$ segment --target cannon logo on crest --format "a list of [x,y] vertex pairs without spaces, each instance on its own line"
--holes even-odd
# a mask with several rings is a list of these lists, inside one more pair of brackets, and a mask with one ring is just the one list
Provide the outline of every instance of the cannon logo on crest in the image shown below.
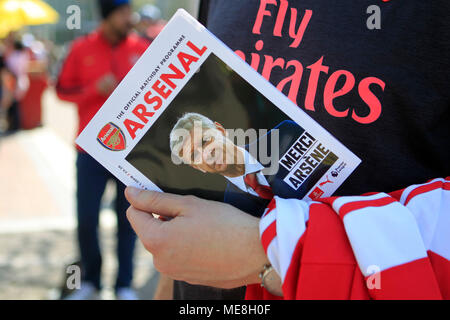
[[121,129],[117,126],[111,122],[110,122],[101,129],[97,137],[98,142],[103,146],[108,149],[114,151],[123,151],[126,147],[126,142],[125,137]]

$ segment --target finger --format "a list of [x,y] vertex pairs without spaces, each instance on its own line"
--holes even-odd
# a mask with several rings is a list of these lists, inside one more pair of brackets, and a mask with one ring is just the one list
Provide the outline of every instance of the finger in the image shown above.
[[168,217],[175,217],[179,215],[186,204],[186,198],[182,196],[166,193],[144,190],[139,189],[132,187],[127,187],[125,191],[125,195],[130,204],[137,209],[144,211],[149,212]]
[[137,235],[146,246],[152,247],[154,241],[155,243],[160,236],[160,225],[165,222],[160,220],[153,217],[153,215],[146,212],[143,212],[132,207],[127,210],[127,217],[132,227]]

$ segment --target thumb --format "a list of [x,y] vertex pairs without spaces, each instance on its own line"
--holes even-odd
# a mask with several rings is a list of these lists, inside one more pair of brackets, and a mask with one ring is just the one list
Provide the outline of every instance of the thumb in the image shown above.
[[160,225],[165,222],[160,220],[153,217],[153,215],[136,209],[130,206],[126,213],[128,219],[133,229],[139,238],[144,243],[146,248],[151,248],[157,243],[157,239],[161,236],[160,233]]
[[183,207],[184,198],[185,197],[173,194],[144,190],[132,187],[127,187],[125,190],[125,195],[130,204],[135,208],[139,210],[160,215],[166,217],[175,217],[179,215],[182,211]]

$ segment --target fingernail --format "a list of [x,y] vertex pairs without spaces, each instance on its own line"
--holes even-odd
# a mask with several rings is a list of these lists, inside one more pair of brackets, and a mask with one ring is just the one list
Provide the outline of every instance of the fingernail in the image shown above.
[[127,194],[131,197],[137,197],[141,190],[137,188],[133,187],[129,186],[131,187],[127,187]]

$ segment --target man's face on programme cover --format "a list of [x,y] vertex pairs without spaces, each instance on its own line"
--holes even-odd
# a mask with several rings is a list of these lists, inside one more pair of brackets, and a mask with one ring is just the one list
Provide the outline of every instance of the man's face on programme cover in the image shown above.
[[183,162],[204,173],[217,173],[222,175],[231,177],[243,174],[243,154],[231,140],[227,138],[226,131],[217,121],[214,129],[206,129],[196,130],[195,128],[191,130],[188,138],[184,142],[182,147],[180,148],[179,155]]

